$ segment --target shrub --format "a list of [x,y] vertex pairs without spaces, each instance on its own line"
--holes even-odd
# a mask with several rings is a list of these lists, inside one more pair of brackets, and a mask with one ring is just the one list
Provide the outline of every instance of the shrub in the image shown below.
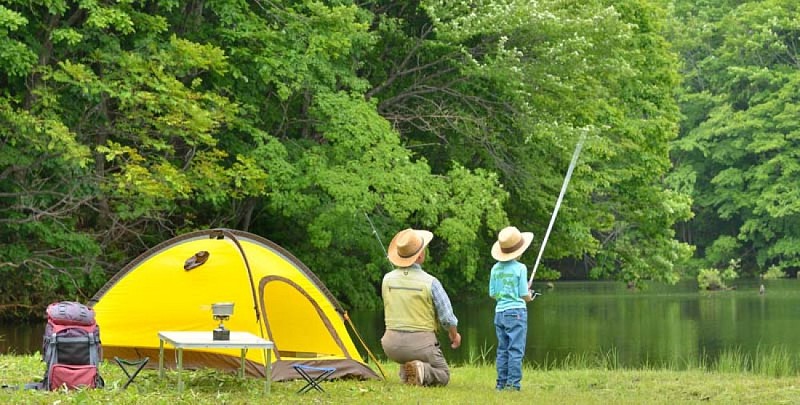
[[783,278],[787,277],[786,273],[782,271],[780,267],[772,265],[763,275],[762,273],[762,278],[766,280],[769,279],[776,279]]
[[715,269],[701,269],[698,274],[697,279],[699,288],[703,290],[718,290],[726,288],[721,276],[719,270]]
[[738,278],[738,268],[740,263],[740,259],[732,259],[727,267],[721,271],[718,269],[711,268],[707,269],[701,269],[698,274],[697,279],[699,288],[705,290],[719,290],[728,288],[725,282]]

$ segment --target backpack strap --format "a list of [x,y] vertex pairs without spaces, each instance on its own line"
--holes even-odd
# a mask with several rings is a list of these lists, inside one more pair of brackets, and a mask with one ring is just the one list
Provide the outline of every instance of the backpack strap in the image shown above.
[[57,333],[52,333],[48,340],[48,356],[45,360],[46,364],[51,365],[57,363],[58,359],[57,348],[56,344],[57,338]]
[[98,357],[98,353],[99,351],[97,347],[100,343],[98,336],[95,334],[91,334],[89,337],[89,343],[90,363],[94,365],[98,365],[99,367],[100,360]]
[[47,351],[46,349],[47,356],[44,360],[47,366],[47,370],[45,372],[44,377],[41,383],[41,389],[48,390],[50,389],[50,378],[52,371],[53,366],[57,363],[58,358],[56,342],[57,334],[53,332],[47,340]]

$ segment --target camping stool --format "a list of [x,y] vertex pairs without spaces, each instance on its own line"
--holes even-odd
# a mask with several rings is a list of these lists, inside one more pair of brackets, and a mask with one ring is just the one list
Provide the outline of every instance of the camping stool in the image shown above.
[[[146,366],[149,361],[149,357],[145,357],[141,359],[137,360],[128,360],[120,358],[115,356],[114,358],[115,362],[119,365],[128,378],[127,382],[122,386],[122,389],[126,389],[134,380],[141,370]],[[131,374],[127,367],[136,367],[135,371]]]
[[[326,381],[336,370],[336,368],[328,367],[316,367],[299,364],[293,364],[292,366],[305,380],[308,383],[300,389],[297,393],[304,393],[309,391],[313,388],[321,392],[325,392],[319,383]],[[320,372],[316,376],[312,376],[309,372]]]

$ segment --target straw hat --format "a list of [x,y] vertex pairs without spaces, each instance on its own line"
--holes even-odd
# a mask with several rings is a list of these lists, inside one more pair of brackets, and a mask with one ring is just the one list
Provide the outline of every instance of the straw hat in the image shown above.
[[391,263],[399,267],[407,267],[414,263],[419,256],[423,253],[425,248],[433,238],[433,234],[425,230],[415,230],[410,228],[401,231],[397,233],[390,243],[388,249],[388,258]]
[[533,239],[533,233],[529,232],[520,232],[516,227],[510,226],[501,230],[498,235],[498,239],[492,247],[491,253],[493,258],[499,261],[508,261],[521,256],[530,245]]

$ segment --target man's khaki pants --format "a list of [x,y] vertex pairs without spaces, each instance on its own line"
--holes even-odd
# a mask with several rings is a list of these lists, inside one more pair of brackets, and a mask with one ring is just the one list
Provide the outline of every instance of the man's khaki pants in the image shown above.
[[[431,332],[406,332],[391,330],[387,330],[381,340],[383,349],[388,358],[400,364],[415,360],[423,361],[425,370],[423,385],[447,385],[450,378],[448,364],[444,358],[435,334]],[[400,381],[405,381],[404,368],[400,367]]]

